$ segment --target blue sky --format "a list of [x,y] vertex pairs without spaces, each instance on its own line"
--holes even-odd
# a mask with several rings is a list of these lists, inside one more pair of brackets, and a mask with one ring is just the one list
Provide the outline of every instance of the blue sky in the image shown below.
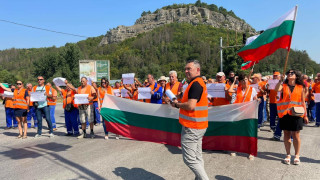
[[[175,3],[193,3],[197,0],[121,0],[117,1],[105,0],[63,0],[48,1],[40,0],[8,0],[6,1],[2,0],[0,8],[0,19],[43,28],[90,37],[103,35],[110,29],[114,28],[119,25],[133,25],[136,19],[138,19],[143,11],[154,11],[158,8]],[[203,0],[202,2],[222,6],[228,10],[233,10],[235,14],[244,20],[257,30],[265,29],[281,16],[296,5],[299,5],[297,19],[293,36],[292,48],[299,50],[306,50],[312,59],[320,64],[320,51],[318,47],[320,40],[320,36],[317,35],[320,28],[320,13],[319,9],[320,1],[294,0]],[[77,42],[86,38],[76,37],[53,33],[10,24],[0,21],[0,50],[11,48],[32,48],[56,46],[62,46],[69,42]]]

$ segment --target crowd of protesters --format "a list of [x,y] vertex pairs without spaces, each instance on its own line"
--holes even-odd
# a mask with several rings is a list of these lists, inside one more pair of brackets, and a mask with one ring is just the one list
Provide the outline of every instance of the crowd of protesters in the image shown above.
[[[136,77],[133,84],[123,84],[122,81],[117,81],[112,87],[107,78],[102,78],[100,82],[93,83],[89,86],[87,77],[81,77],[81,86],[76,88],[66,80],[66,87],[60,87],[58,86],[52,87],[50,83],[45,84],[45,79],[41,76],[37,77],[38,85],[34,86],[28,82],[25,89],[23,82],[19,80],[13,85],[7,87],[0,83],[0,87],[6,91],[13,92],[13,98],[0,96],[4,101],[6,117],[6,129],[14,128],[18,127],[19,131],[17,138],[27,139],[27,129],[32,127],[32,118],[33,120],[33,127],[38,129],[35,137],[40,137],[42,134],[42,118],[45,118],[49,131],[49,137],[54,137],[54,131],[56,130],[55,115],[55,110],[58,93],[62,97],[65,119],[65,123],[67,131],[65,136],[75,136],[78,138],[95,137],[94,130],[94,124],[103,124],[105,135],[105,139],[108,139],[108,130],[100,116],[100,112],[105,94],[121,97],[120,89],[126,89],[126,95],[122,98],[125,98],[146,103],[169,104],[171,100],[166,95],[166,90],[171,90],[174,95],[176,95],[178,102],[181,102],[190,81],[186,80],[179,82],[176,71],[169,71],[168,77],[162,76],[157,80],[152,74],[148,74],[146,79],[141,83]],[[268,122],[270,127],[269,131],[274,133],[271,140],[280,141],[283,131],[284,135],[284,143],[287,155],[283,162],[290,165],[290,148],[292,141],[295,149],[295,155],[294,164],[300,164],[300,146],[301,142],[299,133],[303,128],[304,124],[316,121],[315,126],[319,127],[320,123],[320,103],[316,103],[315,97],[317,93],[320,93],[320,72],[315,78],[309,77],[296,70],[291,69],[285,75],[281,75],[280,72],[275,72],[271,75],[262,76],[258,73],[252,75],[252,70],[248,75],[240,74],[238,76],[233,72],[229,72],[228,77],[222,72],[218,72],[214,78],[207,78],[204,76],[200,76],[205,84],[217,83],[221,83],[225,84],[225,97],[221,98],[215,97],[211,98],[207,98],[208,106],[219,106],[256,100],[260,101],[258,111],[258,127],[257,131]],[[138,87],[150,87],[151,91],[151,99],[138,99]],[[47,101],[37,102],[30,101],[30,92],[43,92],[47,97]],[[75,104],[74,99],[75,94],[88,94],[88,104]],[[268,80],[279,80],[274,88],[270,88]],[[88,124],[90,128],[90,133],[86,131]]]

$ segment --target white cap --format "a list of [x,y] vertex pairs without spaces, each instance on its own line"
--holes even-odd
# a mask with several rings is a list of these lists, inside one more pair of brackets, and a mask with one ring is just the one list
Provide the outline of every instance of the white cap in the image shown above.
[[215,75],[218,76],[225,76],[224,72],[219,72]]

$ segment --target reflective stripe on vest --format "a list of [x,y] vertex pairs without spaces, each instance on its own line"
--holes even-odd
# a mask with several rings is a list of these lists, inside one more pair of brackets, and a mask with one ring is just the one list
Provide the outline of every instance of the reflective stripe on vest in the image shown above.
[[[292,108],[295,107],[302,107],[303,104],[302,100],[303,90],[303,86],[301,85],[296,85],[294,88],[293,92],[291,92],[291,91],[287,84],[283,84],[283,97],[277,104],[277,110],[279,118],[281,118],[286,115],[292,115]],[[305,115],[303,115],[299,117],[303,117]]]
[[191,111],[192,110],[185,110],[181,108],[180,107],[179,117],[179,121],[182,126],[195,129],[204,129],[208,127],[208,108],[207,91],[206,86],[202,78],[201,77],[197,77],[188,85],[187,89],[186,89],[181,102],[183,103],[188,101],[188,96],[189,90],[192,85],[194,82],[198,82],[203,89],[203,91],[200,99],[197,103],[195,108]]
[[13,107],[16,109],[28,109],[28,105],[26,100],[24,99],[25,97],[26,89],[21,89],[19,93],[18,92],[17,88],[16,90],[15,88],[14,92]]

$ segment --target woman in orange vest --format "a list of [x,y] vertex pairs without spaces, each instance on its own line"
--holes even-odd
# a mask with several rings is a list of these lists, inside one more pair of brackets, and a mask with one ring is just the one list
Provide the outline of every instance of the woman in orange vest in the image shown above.
[[[25,89],[24,89],[22,81],[20,81],[18,80],[16,84],[18,88],[14,89],[7,88],[0,83],[0,86],[5,90],[11,92],[13,92],[13,100],[14,114],[18,123],[19,133],[18,138],[22,138],[23,139],[27,138],[27,121],[26,119],[27,113],[29,109],[29,95],[27,90]],[[23,125],[23,130],[22,128]]]
[[301,143],[300,136],[300,132],[303,128],[303,122],[308,123],[308,118],[306,113],[305,96],[305,85],[303,82],[301,74],[299,71],[293,70],[292,69],[287,72],[287,78],[282,85],[283,77],[276,86],[275,90],[282,93],[282,97],[278,103],[277,102],[277,107],[278,115],[280,119],[279,121],[280,125],[280,129],[284,131],[284,143],[287,155],[283,162],[286,164],[290,164],[291,157],[290,153],[291,143],[291,136],[293,139],[293,143],[295,151],[295,156],[293,164],[297,165],[300,164],[300,147]]
[[[235,77],[234,81],[230,87],[228,91],[230,92],[228,93],[234,93],[236,92],[236,98],[234,103],[240,103],[247,102],[255,100],[257,100],[257,93],[255,89],[253,87],[249,86],[249,81],[248,76],[247,78],[245,74],[240,74],[238,80],[239,78],[239,85],[236,91],[235,92],[234,89],[235,82],[237,81],[237,77]],[[248,158],[250,159],[248,160],[254,160],[254,156],[250,154]],[[231,153],[231,156],[236,156],[236,153],[232,152],[234,153]]]
[[[6,121],[6,126],[5,130],[13,128],[16,128],[18,125],[16,119],[14,115],[14,112],[13,99],[8,97],[5,97],[3,98],[5,102],[4,106],[5,105]],[[15,89],[15,86],[13,85],[11,85],[11,89]]]
[[[105,95],[105,94],[114,95],[113,90],[113,88],[109,85],[109,81],[105,78],[101,78],[101,87],[98,88],[99,105],[99,110],[101,109]],[[108,136],[108,132],[104,121],[102,119],[102,123],[105,134],[105,138],[106,140],[109,139]]]

